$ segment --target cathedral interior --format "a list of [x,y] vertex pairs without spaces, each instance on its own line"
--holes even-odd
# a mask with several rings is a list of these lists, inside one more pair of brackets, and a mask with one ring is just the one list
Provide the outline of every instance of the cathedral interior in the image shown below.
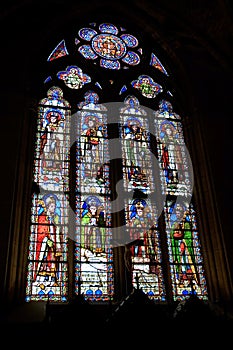
[[[150,320],[150,331],[156,325],[192,322],[197,324],[215,321],[233,321],[233,248],[231,214],[231,203],[232,189],[230,161],[232,157],[231,111],[230,104],[232,95],[233,59],[232,55],[233,15],[232,3],[227,0],[194,0],[163,1],[139,0],[119,2],[115,1],[90,1],[50,0],[37,2],[33,1],[11,1],[0,4],[1,44],[1,118],[2,122],[1,133],[1,184],[2,182],[0,265],[1,324],[7,328],[14,326],[26,335],[27,328],[35,330],[34,326],[54,329],[63,322],[64,326],[73,327],[81,320],[84,326],[91,321],[106,330],[115,329],[120,325],[125,329],[131,324],[133,328],[143,327],[144,320]],[[25,304],[26,278],[30,215],[30,203],[33,186],[33,145],[35,134],[35,112],[38,101],[44,97],[43,83],[46,76],[46,59],[63,36],[96,21],[123,25],[136,33],[142,33],[145,47],[155,47],[161,60],[171,73],[172,89],[177,110],[185,116],[185,131],[194,173],[194,194],[198,209],[199,231],[203,252],[208,294],[207,305],[191,294],[185,305],[170,301],[164,305],[151,302],[137,285],[132,291],[116,286],[119,297],[115,303],[90,305],[81,295],[71,296],[68,305],[52,305],[33,301]],[[110,87],[101,97],[104,102],[112,102],[114,98]],[[118,263],[118,278],[121,286],[125,277]],[[103,77],[110,78],[103,68]]]

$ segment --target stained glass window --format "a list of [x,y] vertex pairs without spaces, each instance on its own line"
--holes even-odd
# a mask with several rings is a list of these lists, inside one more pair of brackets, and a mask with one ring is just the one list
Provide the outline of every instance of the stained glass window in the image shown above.
[[89,300],[109,300],[113,294],[113,256],[111,242],[111,213],[109,167],[109,152],[107,126],[106,108],[98,103],[99,98],[97,94],[92,91],[88,91],[85,95],[85,100],[78,105],[80,110],[77,114],[77,172],[76,191],[81,194],[76,197],[76,250],[75,257],[76,263],[75,267],[76,271],[77,293],[79,286],[79,282],[81,282],[81,292]]
[[[55,75],[53,70],[45,81],[50,87],[45,98],[39,101],[38,107],[33,179],[40,189],[32,195],[26,295],[26,300],[50,300],[60,302],[68,301],[70,296],[81,293],[89,302],[102,302],[116,300],[123,296],[117,294],[121,290],[132,290],[139,287],[154,302],[179,301],[194,293],[204,300],[208,297],[196,211],[192,198],[193,186],[192,163],[185,143],[183,117],[174,111],[172,102],[175,98],[167,88],[168,73],[157,56],[144,48],[142,38],[123,26],[107,22],[99,23],[94,22],[76,30],[74,39],[69,41],[69,53],[66,47],[66,41],[62,39],[47,60],[52,70],[55,59],[66,55],[63,66],[61,61]],[[124,254],[119,253],[119,247],[124,249]],[[116,194],[119,202],[115,207]],[[122,188],[118,185],[122,179]],[[115,161],[116,154],[120,159]]]
[[169,253],[169,258],[171,274],[173,295],[175,300],[180,300],[184,299],[190,294],[195,293],[200,299],[207,299],[207,288],[203,268],[203,260],[201,254],[201,247],[197,228],[196,215],[192,203],[184,201],[182,204],[176,202],[174,198],[172,199],[167,199],[165,206],[165,216],[167,237]]
[[101,67],[108,69],[112,69],[117,70],[121,69],[126,64],[132,66],[140,64],[140,55],[133,50],[138,47],[138,42],[137,38],[130,34],[125,33],[123,28],[118,28],[114,25],[110,23],[101,23],[97,28],[95,22],[93,25],[95,29],[91,28],[83,28],[79,30],[78,34],[80,39],[81,39],[85,42],[79,46],[78,50],[82,56],[88,59],[94,60],[99,59],[99,63]]
[[[121,120],[120,127],[120,136],[122,144],[122,156],[124,187],[126,192],[131,193],[136,190],[137,198],[125,201],[125,219],[126,227],[125,236],[128,237],[127,253],[128,265],[131,271],[132,281],[133,285],[136,289],[137,281],[140,281],[140,287],[151,299],[158,300],[164,300],[165,296],[161,265],[161,254],[158,230],[158,218],[156,204],[156,200],[153,195],[155,194],[155,188],[154,184],[152,154],[150,148],[150,142],[148,118],[145,110],[141,107],[137,98],[133,96],[127,96],[124,102],[125,106],[121,108],[120,113]],[[143,195],[147,195],[147,199],[143,199]]]
[[68,279],[67,274],[68,272],[67,257],[68,222],[69,202],[65,194],[69,188],[69,158],[70,136],[70,106],[68,102],[63,99],[63,93],[61,89],[57,87],[53,87],[48,91],[47,98],[42,99],[39,104],[37,134],[35,154],[34,179],[39,188],[39,194],[34,194],[32,199],[31,216],[31,228],[29,250],[29,260],[27,280],[26,300],[47,300],[48,298],[55,301],[65,301],[67,298],[67,283]]
[[157,138],[157,143],[158,157],[160,168],[160,176],[163,193],[166,197],[164,209],[167,240],[168,244],[173,296],[174,300],[181,300],[194,293],[200,298],[207,299],[207,289],[203,269],[203,262],[201,254],[201,248],[197,225],[196,214],[192,202],[193,177],[192,170],[192,166],[188,151],[185,145],[181,118],[177,113],[173,112],[172,104],[165,100],[159,102],[159,108],[155,113],[155,131]]

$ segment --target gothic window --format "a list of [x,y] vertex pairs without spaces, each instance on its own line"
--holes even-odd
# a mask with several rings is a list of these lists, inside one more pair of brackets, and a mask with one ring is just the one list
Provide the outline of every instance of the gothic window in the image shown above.
[[92,302],[118,300],[123,296],[118,292],[124,290],[126,294],[138,286],[154,301],[182,300],[194,292],[201,299],[208,298],[196,210],[193,199],[192,163],[185,143],[183,119],[175,109],[175,97],[171,92],[170,74],[155,53],[155,48],[148,52],[148,47],[144,48],[142,35],[136,34],[123,27],[110,23],[92,23],[76,30],[77,36],[72,39],[63,37],[53,51],[48,55],[46,77],[44,81],[44,97],[38,102],[37,127],[34,161],[34,181],[39,187],[39,193],[33,193],[31,204],[31,226],[29,240],[26,300],[48,300],[60,302],[68,301],[70,296],[82,293],[85,299]]

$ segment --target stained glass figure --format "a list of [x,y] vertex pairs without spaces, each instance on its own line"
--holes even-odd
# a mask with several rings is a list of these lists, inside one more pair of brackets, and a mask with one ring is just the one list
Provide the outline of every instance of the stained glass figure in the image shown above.
[[165,211],[165,216],[169,254],[170,265],[174,300],[181,300],[194,293],[201,299],[207,299],[207,288],[203,268],[203,261],[201,255],[201,245],[198,236],[196,218],[196,214],[191,203],[185,202],[182,205],[176,202],[176,199],[166,200]]
[[65,71],[61,71],[57,73],[57,77],[65,82],[65,83],[69,88],[74,89],[79,89],[81,88],[86,84],[91,82],[91,77],[86,74],[84,74],[80,68],[76,66],[68,66]]
[[111,299],[113,295],[113,267],[111,241],[111,231],[110,226],[111,222],[110,211],[110,203],[109,198],[90,194],[91,195],[82,195],[81,198],[77,198],[76,207],[77,207],[76,246],[76,279],[81,278],[82,281],[81,290],[87,300],[102,300],[102,301]]
[[[151,153],[149,149],[149,127],[145,110],[139,106],[139,102],[134,96],[128,96],[125,100],[125,104],[127,108],[122,107],[121,113],[120,135],[122,142],[122,156],[123,164],[124,186],[128,192],[137,189],[148,194],[154,187],[152,177],[152,164]],[[137,111],[137,117],[135,115]]]
[[172,108],[171,104],[161,101],[159,111],[155,112],[155,124],[158,148],[158,153],[161,171],[161,181],[163,189],[163,193],[167,194],[180,195],[178,194],[187,195],[192,192],[193,176],[189,154],[184,141],[182,126],[181,122],[177,120],[181,117],[172,112]]
[[160,93],[163,91],[162,86],[157,83],[155,83],[151,77],[146,75],[140,75],[137,80],[132,81],[131,84],[134,88],[139,89],[142,95],[148,98],[154,98]]
[[132,274],[132,283],[136,289],[136,279],[138,279],[139,287],[147,294],[150,299],[157,300],[165,300],[165,291],[162,274],[161,263],[161,253],[160,242],[157,227],[156,207],[149,200],[145,200],[140,198],[136,198],[126,205],[125,216],[126,214],[126,226],[130,238],[130,242],[126,247],[126,264]]
[[37,145],[35,157],[36,157],[35,168],[35,180],[38,185],[45,190],[54,191],[62,190],[67,186],[68,180],[68,173],[70,138],[69,129],[70,131],[70,106],[68,102],[63,99],[63,91],[59,88],[54,87],[48,90],[48,98],[43,99],[40,101],[38,122],[38,132]]
[[108,193],[110,189],[109,184],[109,154],[107,136],[107,122],[106,115],[99,112],[106,111],[106,107],[102,106],[97,103],[99,99],[98,95],[92,91],[87,91],[84,96],[85,100],[77,105],[81,111],[78,112],[79,118],[78,129],[77,127],[78,133],[77,172],[80,181],[80,189],[82,192],[103,193]]
[[87,192],[91,191],[97,193],[106,193],[109,189],[109,157],[107,137],[106,120],[101,114],[88,112],[86,113],[82,113],[82,127],[79,148],[80,146],[79,154],[81,154],[77,157],[79,173],[82,179],[82,183],[81,188],[82,192]]
[[40,195],[33,197],[31,234],[30,235],[29,256],[29,260],[26,292],[27,300],[49,300],[63,301],[67,300],[67,231],[68,219],[67,214],[69,205],[64,195],[52,192],[42,196]]

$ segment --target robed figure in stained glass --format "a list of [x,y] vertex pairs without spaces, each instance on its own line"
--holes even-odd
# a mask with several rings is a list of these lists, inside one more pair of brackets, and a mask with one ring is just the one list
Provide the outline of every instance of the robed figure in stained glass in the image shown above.
[[96,178],[99,167],[103,162],[103,126],[100,121],[98,117],[94,115],[90,115],[85,118],[85,123],[82,128],[81,145],[81,155],[84,161],[84,173],[83,171],[84,180]]
[[139,166],[143,169],[145,169],[146,163],[145,165],[145,161],[147,146],[147,135],[146,131],[143,127],[140,122],[137,118],[128,118],[127,122],[124,126],[123,131],[123,137],[126,145],[127,165],[132,166]]
[[59,274],[59,260],[62,254],[61,251],[60,232],[59,231],[60,215],[58,207],[57,199],[54,194],[44,196],[43,200],[39,200],[38,207],[38,215],[37,224],[35,258],[34,276],[34,280],[39,283],[39,284],[42,289],[46,286],[58,286]]
[[166,121],[161,124],[161,131],[160,136],[162,144],[162,152],[161,161],[167,185],[176,186],[181,181],[183,177],[182,160],[181,148],[177,136],[177,131],[175,126],[171,121]]
[[42,161],[41,163],[41,167],[44,174],[51,172],[51,171],[60,172],[62,168],[62,154],[61,149],[63,138],[63,129],[62,122],[63,122],[61,114],[58,111],[52,110],[47,113],[43,123],[42,133],[41,138],[40,153]]
[[130,218],[130,237],[131,241],[137,243],[131,246],[132,257],[135,257],[151,259],[152,257],[152,252],[154,244],[153,234],[154,228],[154,223],[152,219],[151,210],[145,200],[141,199],[135,199],[130,207],[129,220]]
[[104,207],[99,198],[95,196],[89,196],[83,203],[82,207],[81,220],[82,227],[81,231],[81,241],[82,247],[89,250],[94,253],[98,254],[104,252],[105,252],[105,228],[106,224],[105,219],[105,212]]
[[193,235],[194,223],[192,222],[192,218],[190,210],[183,208],[180,204],[176,204],[171,210],[172,213],[170,218],[171,224],[171,230],[170,234],[171,240],[171,244],[173,260],[175,264],[176,274],[176,278],[179,283],[183,284],[187,283],[191,280],[198,285],[199,283],[199,276],[196,267],[196,263],[194,247],[193,242]]

